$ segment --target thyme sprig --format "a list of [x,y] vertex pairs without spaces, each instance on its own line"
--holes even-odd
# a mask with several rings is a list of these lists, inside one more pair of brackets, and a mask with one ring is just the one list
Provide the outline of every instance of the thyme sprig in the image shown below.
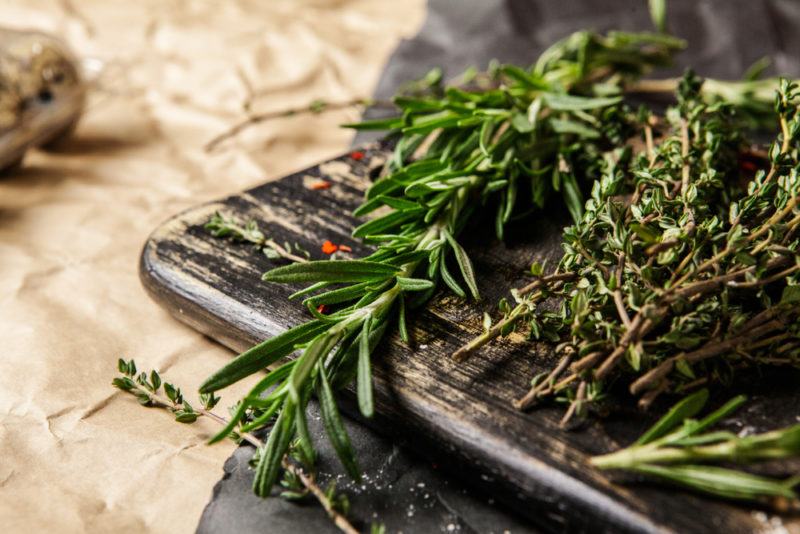
[[[174,415],[177,422],[189,424],[196,422],[198,418],[205,417],[224,427],[229,427],[229,420],[211,411],[218,403],[220,398],[213,394],[200,394],[201,408],[194,408],[184,397],[180,388],[168,382],[163,382],[158,371],[139,372],[134,360],[118,359],[118,370],[122,375],[113,379],[112,386],[134,395],[142,406],[164,408]],[[337,527],[343,532],[350,534],[359,533],[346,518],[349,508],[349,504],[345,495],[337,493],[333,482],[324,490],[316,483],[314,471],[314,461],[303,454],[302,450],[292,448],[280,461],[285,473],[281,485],[284,489],[281,494],[284,498],[298,499],[310,494],[317,500]],[[237,441],[245,441],[262,451],[265,443],[252,433],[242,432],[228,435]]]
[[740,436],[724,430],[705,431],[733,412],[747,400],[741,395],[733,398],[717,410],[699,420],[693,419],[703,408],[708,398],[708,389],[701,389],[676,404],[631,446],[605,455],[593,457],[590,462],[598,468],[630,471],[720,497],[741,500],[760,500],[771,498],[776,505],[784,500],[783,507],[794,502],[796,506],[799,495],[793,488],[800,485],[800,473],[783,480],[753,474],[737,469],[706,465],[718,462],[743,464],[780,459],[800,457],[800,425],[759,434]]
[[230,217],[217,211],[205,225],[205,229],[210,232],[214,237],[229,238],[235,241],[251,243],[256,248],[262,251],[268,259],[284,259],[294,262],[303,263],[309,261],[311,255],[299,245],[286,242],[282,245],[265,235],[259,228],[257,223],[251,220],[243,224]]

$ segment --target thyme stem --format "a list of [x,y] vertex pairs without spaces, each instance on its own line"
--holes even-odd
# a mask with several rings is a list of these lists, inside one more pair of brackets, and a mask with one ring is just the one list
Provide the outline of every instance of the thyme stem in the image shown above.
[[[541,291],[532,295],[516,306],[502,319],[482,334],[474,338],[452,353],[452,358],[458,362],[466,361],[470,356],[497,337],[501,336],[505,328],[533,312],[532,304],[536,302],[544,295]],[[537,278],[529,284],[520,288],[516,292],[518,296],[524,296],[543,286],[550,286],[554,287],[561,282],[574,279],[576,273],[557,273],[552,275]]]

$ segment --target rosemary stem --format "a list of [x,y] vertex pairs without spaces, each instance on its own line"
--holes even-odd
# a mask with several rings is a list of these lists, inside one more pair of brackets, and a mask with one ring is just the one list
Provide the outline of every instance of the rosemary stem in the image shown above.
[[[779,447],[752,447],[742,446],[740,441],[736,439],[717,444],[691,447],[663,447],[661,440],[641,446],[632,447],[608,454],[591,458],[590,462],[597,467],[603,469],[622,469],[635,467],[644,464],[671,464],[691,462],[734,461],[741,463],[758,460],[780,459],[791,455],[787,450]],[[757,437],[764,441],[776,438],[780,433],[772,432]]]

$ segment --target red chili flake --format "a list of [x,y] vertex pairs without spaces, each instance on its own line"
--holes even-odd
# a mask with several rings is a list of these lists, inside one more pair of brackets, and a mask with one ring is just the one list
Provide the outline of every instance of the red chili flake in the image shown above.
[[329,240],[326,240],[322,245],[321,249],[323,253],[328,254],[332,254],[340,248]]
[[756,171],[758,167],[757,166],[754,162],[745,159],[740,162],[740,167],[744,170],[752,172]]
[[358,161],[362,160],[365,156],[364,152],[360,151],[355,151],[350,154],[351,158],[357,161]]
[[340,251],[347,252],[352,252],[352,248],[346,245],[339,245],[338,248]]
[[331,187],[331,183],[327,181],[323,180],[318,180],[320,181],[311,182],[313,183],[309,184],[308,188],[312,190],[323,190],[328,189]]
[[328,309],[328,307],[324,304],[320,304],[316,309],[319,313],[323,314],[327,313]]

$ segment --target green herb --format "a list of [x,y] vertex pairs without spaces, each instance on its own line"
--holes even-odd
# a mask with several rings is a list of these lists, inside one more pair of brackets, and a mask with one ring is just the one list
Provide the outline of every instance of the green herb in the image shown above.
[[800,474],[783,480],[751,474],[738,469],[704,465],[709,463],[730,462],[742,464],[779,459],[800,457],[800,425],[761,434],[739,436],[727,431],[704,431],[738,408],[747,399],[743,396],[736,397],[714,412],[699,420],[690,418],[704,408],[709,392],[703,388],[677,404],[632,446],[609,454],[592,458],[591,463],[601,469],[614,469],[635,472],[712,495],[739,500],[761,500],[765,498],[797,500],[799,495],[793,488],[800,485]]
[[[200,417],[205,417],[229,429],[231,425],[227,419],[211,411],[221,399],[213,394],[200,394],[201,408],[194,408],[185,399],[180,389],[172,384],[164,382],[156,371],[138,373],[134,360],[119,359],[118,368],[121,375],[113,380],[112,386],[136,396],[140,404],[149,407],[161,407],[174,414],[176,421],[183,423],[193,423]],[[284,475],[280,483],[283,489],[280,495],[289,499],[302,499],[311,494],[321,504],[330,518],[341,531],[350,534],[357,534],[358,530],[353,527],[346,517],[349,511],[349,503],[345,495],[337,493],[333,482],[324,490],[318,486],[315,480],[314,460],[304,452],[302,445],[298,442],[293,445],[286,455],[280,458],[281,465],[284,470]],[[265,450],[265,445],[263,441],[251,433],[245,432],[233,434],[228,430],[226,436],[245,441],[257,448],[254,460],[258,465]]]
[[[333,390],[358,376],[359,406],[364,416],[372,416],[373,406],[369,357],[397,311],[428,300],[440,278],[458,294],[463,296],[462,282],[474,298],[479,298],[478,285],[470,259],[456,238],[477,206],[493,200],[497,206],[496,228],[499,236],[517,206],[518,193],[523,190],[541,206],[552,190],[561,190],[573,213],[580,214],[582,202],[576,180],[588,180],[605,148],[624,141],[632,115],[619,105],[619,97],[593,95],[594,84],[603,83],[606,90],[647,71],[651,66],[665,63],[681,43],[665,36],[613,33],[606,37],[584,32],[547,50],[535,67],[527,71],[511,66],[499,67],[486,77],[472,80],[492,87],[472,91],[442,86],[435,75],[424,82],[425,94],[400,96],[395,101],[405,114],[389,123],[361,123],[357,128],[390,126],[402,135],[385,176],[373,184],[356,215],[365,215],[383,207],[385,213],[355,228],[353,235],[377,246],[375,253],[361,260],[294,263],[265,273],[264,281],[313,284],[298,293],[315,319],[245,352],[209,378],[200,388],[203,393],[212,393],[271,364],[299,348],[302,355],[267,375],[242,401],[233,419],[249,431],[273,424],[256,472],[255,492],[266,497],[279,474],[281,460],[294,435],[305,427],[305,408],[312,390],[320,397],[326,431],[345,469],[355,479],[359,475],[354,452],[341,423]],[[316,309],[323,304],[336,304],[334,312],[323,314]],[[447,262],[455,265],[461,280],[453,276]],[[576,128],[563,128],[565,121],[581,125]],[[275,386],[267,395],[265,383]]]
[[255,247],[263,252],[268,259],[285,259],[295,262],[303,263],[309,260],[310,254],[298,245],[287,242],[282,245],[264,235],[255,221],[250,221],[243,225],[217,211],[206,224],[205,228],[215,237],[228,238],[237,241],[250,243]]
[[[359,409],[366,418],[374,413],[370,355],[395,320],[402,339],[409,340],[406,311],[425,303],[442,283],[457,296],[480,299],[480,281],[458,237],[477,211],[493,210],[493,226],[500,239],[507,224],[556,200],[564,205],[575,222],[564,234],[564,256],[553,273],[545,274],[545,265],[531,265],[532,282],[511,293],[515,302],[501,301],[498,323],[485,315],[484,333],[454,354],[461,361],[492,340],[526,326],[533,337],[558,343],[559,364],[532,379],[531,389],[516,405],[523,409],[546,397],[568,402],[564,425],[603,400],[608,383],[623,379],[645,407],[663,392],[681,393],[714,382],[727,382],[735,372],[761,365],[800,365],[800,283],[797,142],[800,132],[795,84],[783,81],[776,102],[772,103],[776,80],[757,80],[763,61],[744,82],[701,81],[691,74],[681,79],[641,80],[655,67],[666,65],[685,43],[666,34],[613,32],[603,35],[582,30],[549,47],[530,68],[493,64],[486,73],[471,69],[448,85],[438,69],[403,87],[392,101],[400,116],[348,125],[354,128],[388,130],[395,141],[394,153],[355,215],[379,214],[352,232],[375,250],[362,260],[310,261],[300,248],[268,239],[254,222],[243,225],[216,213],[206,228],[215,235],[251,243],[270,257],[294,261],[264,274],[267,283],[312,284],[295,292],[313,318],[244,352],[205,381],[200,390],[206,396],[297,353],[297,358],[270,370],[237,405],[214,441],[270,428],[255,457],[254,492],[267,497],[282,474],[285,496],[296,497],[307,491],[286,456],[311,466],[316,455],[305,417],[310,395],[319,397],[326,434],[346,471],[356,480],[360,472],[337,406],[336,390],[355,381]],[[729,494],[769,494],[769,481],[741,473],[739,479],[712,466],[666,465],[655,462],[636,464],[637,470]],[[706,397],[693,396],[677,406],[634,447],[685,446],[692,451],[720,445],[720,459],[737,447],[728,437],[713,443],[700,423],[678,442],[670,441],[675,423],[699,412]],[[624,105],[624,95],[635,93],[671,93],[677,90],[679,103],[662,117]],[[766,155],[748,148],[743,132],[777,118],[782,131]],[[305,108],[251,117],[210,143],[209,148],[262,120],[353,105],[315,101]],[[126,366],[118,385],[152,404],[160,384],[138,381]],[[188,423],[206,412],[192,409],[175,389],[165,405]],[[665,1],[650,1],[652,20],[661,33],[666,29]],[[346,502],[309,488],[330,512],[347,508]]]
[[[666,114],[667,125],[648,118],[665,132],[655,147],[651,141],[636,155],[627,147],[607,159],[601,179],[595,184],[582,221],[565,230],[563,246],[565,253],[554,276],[538,278],[533,284],[516,292],[517,306],[508,309],[499,323],[455,354],[461,360],[495,337],[527,322],[534,336],[561,340],[562,361],[546,379],[538,381],[516,405],[522,409],[547,396],[563,396],[572,406],[569,416],[602,399],[605,384],[622,375],[644,408],[665,391],[679,392],[712,382],[727,382],[736,371],[762,365],[800,366],[800,333],[798,329],[800,273],[800,216],[797,209],[800,187],[797,144],[800,128],[796,84],[783,80],[774,103],[781,130],[760,170],[739,167],[747,151],[731,106],[720,102],[709,104],[700,96],[701,81],[689,73],[682,83],[678,105]],[[559,311],[540,311],[540,304],[551,296],[561,300]],[[752,179],[742,188],[745,176]]]

